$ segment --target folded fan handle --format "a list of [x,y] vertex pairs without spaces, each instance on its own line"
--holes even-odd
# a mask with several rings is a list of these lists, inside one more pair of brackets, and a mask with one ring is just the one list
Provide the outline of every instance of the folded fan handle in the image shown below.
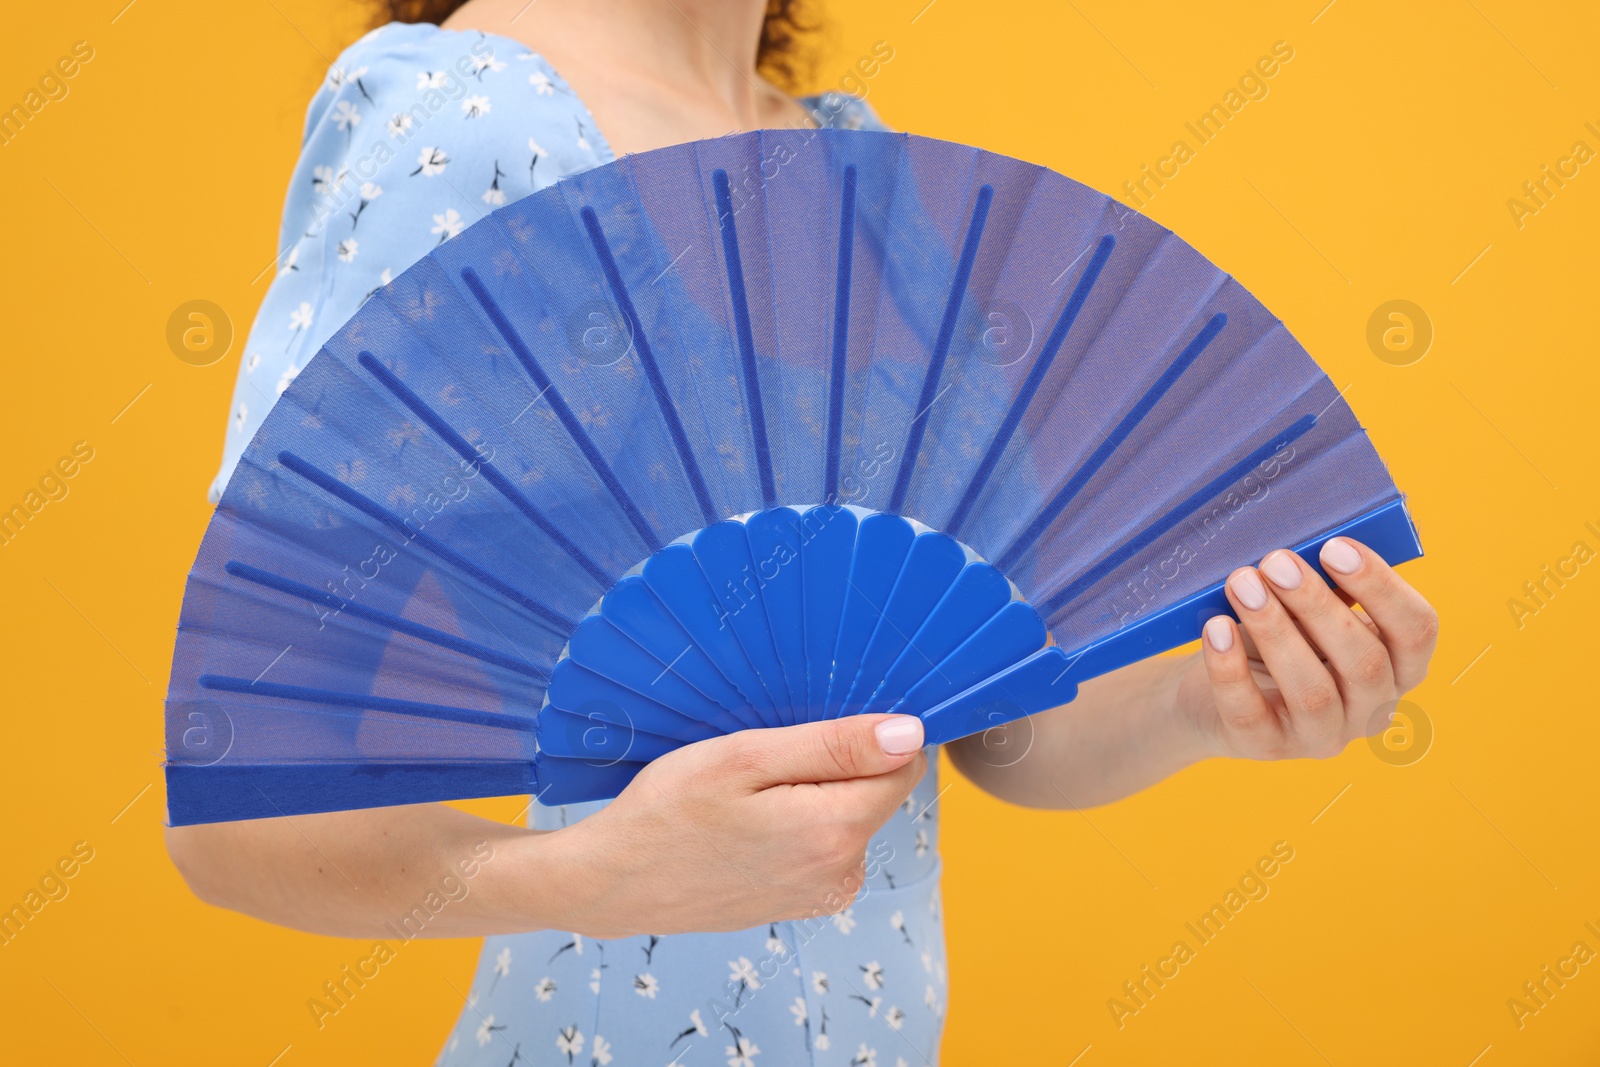
[[[922,713],[928,744],[941,744],[1070,702],[1081,682],[1199,639],[1204,622],[1219,614],[1234,615],[1221,582],[1125,627],[1070,654],[1053,645]],[[1335,536],[1345,536],[1362,542],[1392,566],[1420,557],[1423,551],[1402,497],[1293,548],[1310,566],[1326,579],[1319,557],[1322,545]]]

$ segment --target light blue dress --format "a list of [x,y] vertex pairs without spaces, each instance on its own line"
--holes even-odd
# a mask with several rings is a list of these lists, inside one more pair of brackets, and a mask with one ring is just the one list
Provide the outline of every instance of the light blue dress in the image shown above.
[[[559,931],[487,938],[468,1001],[439,1058],[444,1065],[754,1066],[799,1064],[906,1067],[936,1064],[946,1001],[945,954],[938,888],[936,770],[931,771],[870,844],[866,887],[846,912],[734,932],[594,941]],[[277,271],[244,350],[227,429],[224,461],[210,493],[217,500],[245,446],[281,392],[325,341],[371,294],[428,252],[495,208],[615,157],[585,106],[543,58],[512,39],[393,23],[369,34],[341,55],[309,107],[303,145],[285,207]],[[822,126],[884,128],[863,102],[836,93],[802,100]],[[600,805],[547,808],[534,805],[530,825],[553,830],[582,818]]]

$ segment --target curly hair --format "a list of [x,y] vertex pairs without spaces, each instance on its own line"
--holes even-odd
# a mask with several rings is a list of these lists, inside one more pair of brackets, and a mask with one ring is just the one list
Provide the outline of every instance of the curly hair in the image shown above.
[[[812,37],[821,27],[821,23],[807,18],[810,0],[768,0],[758,47],[757,68],[762,75],[779,87],[789,92],[800,92],[814,75],[817,57],[810,47]],[[441,23],[464,4],[467,0],[378,0],[374,25],[391,21]]]

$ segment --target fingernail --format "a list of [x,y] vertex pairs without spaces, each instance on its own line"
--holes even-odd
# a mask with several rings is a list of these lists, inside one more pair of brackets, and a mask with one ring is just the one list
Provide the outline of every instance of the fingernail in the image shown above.
[[916,752],[923,746],[924,730],[921,718],[908,715],[893,715],[877,724],[875,731],[881,750],[887,755],[900,756]]
[[1320,552],[1320,558],[1324,565],[1341,574],[1352,574],[1360,568],[1362,560],[1358,551],[1344,538],[1337,537],[1326,541]]
[[1233,637],[1232,628],[1227,618],[1223,616],[1216,616],[1207,621],[1204,627],[1205,638],[1215,652],[1224,653],[1229,651],[1233,644]]
[[1290,553],[1284,550],[1279,550],[1270,554],[1262,561],[1260,569],[1276,586],[1288,590],[1296,589],[1301,585],[1302,577],[1299,566]]
[[1259,610],[1267,604],[1267,593],[1259,577],[1253,569],[1244,569],[1235,575],[1228,581],[1236,597],[1248,610]]

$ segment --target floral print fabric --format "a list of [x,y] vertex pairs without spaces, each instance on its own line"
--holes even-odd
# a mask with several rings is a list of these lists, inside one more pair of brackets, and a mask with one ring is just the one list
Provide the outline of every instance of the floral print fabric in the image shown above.
[[[209,493],[217,501],[242,452],[283,390],[326,340],[377,290],[432,249],[502,205],[616,158],[587,109],[545,59],[511,38],[441,29],[429,24],[390,24],[366,35],[338,58],[308,108],[302,148],[286,200],[275,278],[259,311],[245,347],[228,420],[223,461]],[[823,125],[883,129],[862,101],[832,93],[801,101]]]
[[[463,1012],[438,1059],[444,1065],[756,1067],[797,1064],[902,1067],[935,1064],[947,997],[944,944],[938,892],[937,773],[933,769],[870,844],[867,881],[854,902],[837,916],[820,909],[813,918],[736,932],[596,941],[557,931],[488,938]],[[210,493],[218,499],[240,455],[274,402],[316,351],[372,294],[436,246],[505,203],[616,158],[584,105],[544,59],[511,39],[393,23],[369,34],[339,57],[308,109],[303,147],[286,203],[276,274],[245,346],[227,427],[224,460]],[[802,100],[821,125],[883,129],[864,103],[836,93]],[[600,806],[535,807],[530,822],[543,830],[568,825]]]
[[[842,1067],[930,1067],[937,1062],[947,993],[936,837],[937,775],[933,768],[868,846],[865,886],[845,910],[730,933],[645,936],[605,941],[554,931],[487,938],[468,1001],[438,1061],[441,1067],[505,1067],[548,1064],[563,1067],[768,1067],[772,1065],[838,1065]],[[554,830],[600,806],[583,805],[551,809],[535,807],[534,826]]]

